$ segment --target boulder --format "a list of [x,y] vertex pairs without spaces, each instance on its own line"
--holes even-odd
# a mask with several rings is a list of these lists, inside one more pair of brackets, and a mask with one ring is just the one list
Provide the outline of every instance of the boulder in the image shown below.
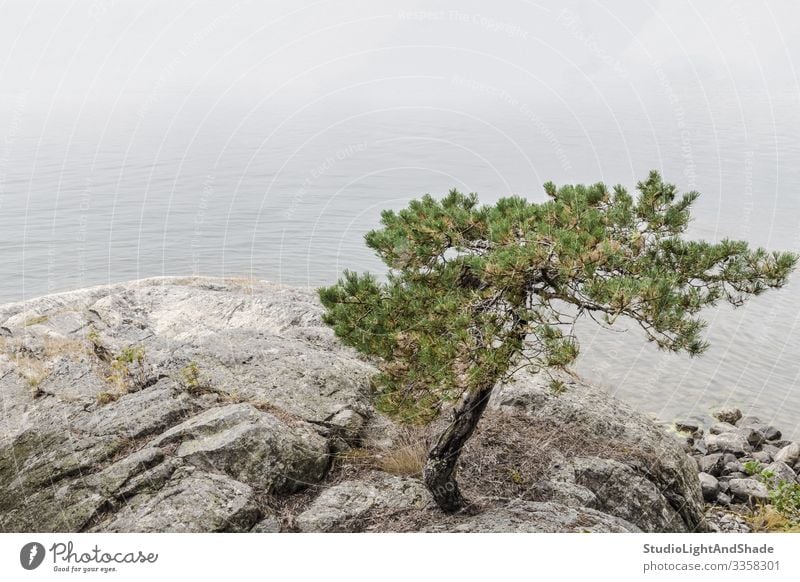
[[793,484],[797,479],[794,469],[782,461],[775,461],[765,467],[764,470],[768,471],[774,475],[774,479],[779,482],[782,481],[786,481]]
[[745,437],[739,433],[724,433],[715,435],[713,434],[706,435],[705,440],[706,446],[709,453],[729,453],[738,457],[743,456],[753,448],[747,441]]
[[509,503],[493,507],[471,516],[464,516],[457,519],[446,517],[420,530],[424,532],[495,533],[553,533],[557,532],[580,533],[636,533],[640,531],[636,526],[622,519],[588,508],[578,508],[551,502],[536,502],[520,500],[514,500]]
[[726,406],[721,408],[713,413],[713,417],[722,422],[732,424],[736,424],[742,417],[742,413],[738,408]]
[[397,510],[423,507],[432,501],[428,491],[419,480],[377,473],[368,481],[346,481],[323,491],[295,520],[296,527],[303,532],[311,532],[358,531],[364,527],[363,521],[369,512],[388,510]]
[[765,484],[755,479],[749,478],[737,478],[729,480],[730,492],[734,499],[745,502],[760,501],[768,499],[768,491]]
[[211,409],[172,428],[150,443],[150,447],[164,447],[171,444],[177,444],[176,456],[208,471],[225,473],[235,479],[270,493],[290,493],[321,480],[325,475],[329,462],[327,441],[307,425],[301,423],[291,427],[271,414],[259,411],[250,404],[240,403]]
[[778,451],[774,456],[774,461],[779,461],[791,466],[800,461],[800,444],[796,443],[790,443]]
[[184,467],[175,471],[167,483],[155,493],[149,492],[138,494],[129,499],[109,518],[98,523],[91,531],[118,532],[163,532],[186,533],[213,532],[244,532],[250,530],[258,519],[259,514],[252,488],[223,475],[205,473],[192,467]]
[[699,471],[718,477],[721,475],[725,466],[724,457],[723,453],[713,453],[711,454],[698,457],[697,460]]
[[596,499],[597,508],[604,512],[621,518],[635,525],[644,531],[675,532],[687,531],[686,525],[676,510],[662,494],[655,484],[632,468],[619,461],[594,457],[580,457],[572,460],[576,483],[593,492]]
[[[598,508],[629,521],[644,531],[696,531],[705,529],[703,501],[695,465],[683,450],[675,434],[667,432],[646,416],[610,396],[602,390],[566,373],[559,376],[566,389],[558,394],[552,393],[548,376],[521,373],[510,381],[496,387],[490,399],[489,408],[525,418],[529,423],[542,428],[536,448],[544,454],[549,454],[543,447],[549,443],[581,459],[575,469],[575,483],[590,490],[597,498]],[[553,438],[558,434],[566,435],[563,439]],[[546,441],[541,440],[544,434],[550,435]]]
[[706,501],[712,502],[716,501],[720,492],[719,483],[715,476],[705,473],[699,473],[699,479],[703,496]]
[[731,432],[735,432],[738,428],[734,425],[726,422],[718,422],[714,424],[709,428],[709,434],[717,435]]

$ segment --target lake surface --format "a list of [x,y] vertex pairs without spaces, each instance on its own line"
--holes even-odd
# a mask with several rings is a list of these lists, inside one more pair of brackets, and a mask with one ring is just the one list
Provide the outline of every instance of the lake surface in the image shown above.
[[[513,192],[541,200],[544,181],[622,183],[631,187],[653,167],[682,188],[701,190],[691,234],[707,239],[742,238],[770,248],[800,251],[800,116],[796,97],[704,92],[645,106],[635,100],[557,103],[515,100],[461,77],[441,80],[471,95],[472,100],[440,102],[406,96],[395,104],[328,100],[300,105],[237,107],[191,101],[172,108],[129,106],[98,114],[91,106],[41,110],[31,96],[21,95],[0,119],[0,302],[16,301],[58,291],[149,276],[195,274],[256,277],[289,284],[316,286],[332,283],[344,268],[382,272],[382,266],[362,244],[363,234],[377,225],[381,209],[401,207],[422,193],[442,194],[452,187],[477,192],[486,203]],[[737,310],[724,307],[707,313],[712,348],[700,359],[657,352],[634,327],[625,333],[606,332],[588,321],[580,330],[582,352],[577,371],[640,409],[664,419],[704,414],[721,404],[734,404],[775,424],[791,437],[800,437],[800,276],[784,290],[769,293]]]

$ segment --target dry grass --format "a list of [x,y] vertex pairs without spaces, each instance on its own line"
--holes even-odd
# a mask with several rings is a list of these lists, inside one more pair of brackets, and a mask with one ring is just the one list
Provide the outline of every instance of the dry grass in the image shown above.
[[123,395],[119,393],[107,391],[104,391],[97,394],[97,403],[102,406],[109,404],[119,399]]
[[34,396],[38,396],[42,393],[41,389],[41,385],[49,375],[50,372],[45,363],[37,359],[28,356],[18,355],[15,359],[15,363],[17,368],[17,372],[29,388]]
[[794,523],[776,510],[770,505],[761,505],[754,509],[753,513],[744,517],[754,532],[772,532],[795,533],[800,533],[800,524]]
[[422,475],[430,446],[429,440],[423,432],[407,429],[398,440],[395,449],[381,453],[379,466],[381,470],[388,473],[401,476],[411,476],[418,477]]

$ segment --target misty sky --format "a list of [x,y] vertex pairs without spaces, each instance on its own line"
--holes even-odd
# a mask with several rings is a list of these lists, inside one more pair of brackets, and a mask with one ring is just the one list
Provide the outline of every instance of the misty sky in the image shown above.
[[678,91],[718,91],[797,94],[800,35],[796,34],[800,5],[793,1],[633,1],[598,2],[509,0],[492,2],[460,1],[327,1],[211,2],[120,0],[62,1],[11,0],[0,3],[0,106],[6,115],[22,94],[27,104],[56,112],[86,109],[99,116],[134,108],[141,115],[194,103],[207,107],[253,108],[267,101],[280,104],[318,100],[394,103],[400,98],[442,102],[464,98],[464,88],[448,81],[455,73],[529,100],[556,102],[563,99],[593,102],[621,94],[634,99],[646,99],[667,83]]

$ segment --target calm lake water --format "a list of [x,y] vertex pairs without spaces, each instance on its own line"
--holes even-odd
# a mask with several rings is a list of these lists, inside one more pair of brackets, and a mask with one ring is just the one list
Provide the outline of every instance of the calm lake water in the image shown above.
[[[363,233],[376,226],[381,209],[401,207],[423,193],[441,194],[452,188],[477,192],[486,203],[513,192],[541,200],[544,181],[621,183],[632,186],[653,167],[684,189],[701,190],[691,234],[707,239],[742,238],[770,248],[800,250],[800,118],[797,99],[754,94],[682,95],[680,101],[661,99],[661,105],[630,102],[541,103],[517,101],[461,77],[442,80],[471,94],[472,101],[440,103],[406,97],[396,105],[327,101],[274,109],[263,104],[246,109],[190,101],[161,115],[155,105],[132,105],[99,115],[90,106],[41,111],[31,96],[21,95],[0,121],[0,303],[68,289],[149,276],[195,274],[257,277],[288,284],[316,286],[333,282],[344,268],[381,271],[383,267],[362,244]],[[588,322],[580,328],[582,351],[578,372],[636,406],[665,420],[707,413],[720,404],[734,404],[781,427],[787,436],[800,437],[800,273],[787,289],[767,294],[736,311],[726,307],[708,313],[711,350],[700,360],[657,352],[634,327],[622,334],[605,331]]]

